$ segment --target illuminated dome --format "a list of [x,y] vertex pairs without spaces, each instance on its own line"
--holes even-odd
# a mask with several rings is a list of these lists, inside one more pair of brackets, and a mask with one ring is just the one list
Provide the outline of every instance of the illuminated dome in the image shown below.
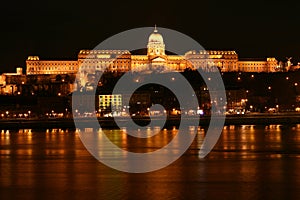
[[154,30],[154,31],[149,37],[148,43],[155,43],[164,44],[162,35],[158,33],[157,28],[156,30],[156,26]]
[[147,55],[150,56],[165,55],[165,46],[162,35],[158,33],[158,32],[155,25],[155,28],[153,32],[149,37],[147,48],[148,48],[148,52]]

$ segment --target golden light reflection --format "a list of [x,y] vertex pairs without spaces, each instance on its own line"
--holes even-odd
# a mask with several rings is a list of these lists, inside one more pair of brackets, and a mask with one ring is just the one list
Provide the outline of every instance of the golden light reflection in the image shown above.
[[67,152],[63,149],[46,149],[45,153],[46,153],[47,156],[56,155],[65,155],[66,153]]
[[11,150],[7,149],[0,149],[0,152],[1,156],[9,156],[11,154]]
[[32,135],[33,135],[30,129],[30,133],[29,131],[26,135],[29,142],[33,141],[32,140]]
[[24,155],[32,156],[33,152],[33,150],[31,149],[20,149],[16,150],[17,154]]
[[93,132],[93,128],[86,128],[85,127],[84,132]]
[[282,158],[282,155],[280,154],[272,154],[268,157],[273,158]]
[[9,145],[10,143],[10,134],[7,134],[3,132],[1,132],[1,145]]

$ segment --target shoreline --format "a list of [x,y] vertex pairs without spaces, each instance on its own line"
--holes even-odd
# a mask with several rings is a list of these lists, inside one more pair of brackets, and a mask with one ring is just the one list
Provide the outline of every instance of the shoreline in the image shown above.
[[[115,122],[113,118],[98,118],[99,123],[95,123],[95,118],[88,117],[86,118],[76,118],[76,127],[73,118],[66,118],[44,119],[31,118],[27,119],[0,119],[0,129],[4,130],[17,129],[33,129],[54,128],[82,128],[93,127],[97,126],[102,128],[109,129],[119,128]],[[300,124],[300,114],[296,113],[285,114],[281,113],[277,113],[275,114],[237,115],[232,115],[226,116],[224,125],[287,125]],[[164,127],[172,127],[180,125],[180,117],[168,117]],[[150,118],[144,117],[134,117],[133,120],[140,125],[146,126],[150,123]],[[181,117],[187,125],[195,125],[195,120],[198,118],[191,116],[186,117]],[[208,116],[206,117],[201,117],[198,126],[208,126],[210,122],[210,117]],[[130,118],[124,117],[118,117],[120,128],[126,126]],[[155,117],[151,120],[163,120],[159,117]],[[216,120],[222,120],[222,118],[216,117]]]

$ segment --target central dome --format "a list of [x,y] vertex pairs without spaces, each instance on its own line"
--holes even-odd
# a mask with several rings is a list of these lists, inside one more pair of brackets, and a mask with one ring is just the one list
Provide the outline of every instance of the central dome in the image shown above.
[[149,37],[148,43],[157,43],[164,44],[162,35],[158,33],[157,28],[156,30],[156,26],[154,30],[154,31]]
[[152,56],[165,55],[165,46],[162,35],[158,33],[158,32],[155,25],[155,28],[153,32],[149,37],[147,48],[148,48],[147,54],[148,56]]

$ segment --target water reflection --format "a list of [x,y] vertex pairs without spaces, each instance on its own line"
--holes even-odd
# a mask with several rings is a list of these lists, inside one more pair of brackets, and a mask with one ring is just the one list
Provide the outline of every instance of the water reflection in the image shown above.
[[[82,144],[78,134],[84,130],[73,130],[51,129],[40,131],[34,130],[0,131],[0,154],[1,158],[0,169],[1,176],[0,187],[0,193],[1,199],[14,199],[19,198],[36,199],[70,198],[87,199],[203,199],[227,199],[231,198],[238,199],[296,199],[300,197],[300,135],[300,126],[281,126],[277,125],[265,126],[250,126],[225,126],[218,142],[211,153],[205,159],[199,159],[198,153],[206,133],[206,127],[194,127],[187,130],[186,134],[191,134],[191,131],[196,131],[196,136],[190,147],[182,157],[166,168],[151,173],[139,174],[122,173],[105,166],[92,157]],[[150,138],[134,138],[126,134],[127,130],[125,126],[120,130],[87,130],[91,133],[95,132],[100,138],[106,136],[116,145],[125,150],[136,152],[152,152],[166,145],[178,134],[177,129],[163,130],[158,134]]]

